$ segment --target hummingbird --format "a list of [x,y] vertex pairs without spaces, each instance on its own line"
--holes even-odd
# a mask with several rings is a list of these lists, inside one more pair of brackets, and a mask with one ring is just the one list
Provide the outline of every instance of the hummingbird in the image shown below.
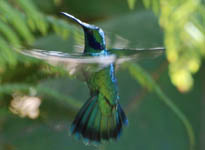
[[[153,58],[163,53],[164,53],[165,47],[131,49],[125,48],[115,48],[107,49],[106,46],[105,35],[103,30],[97,26],[88,24],[65,12],[60,13],[72,20],[82,27],[84,34],[84,50],[82,54],[78,55],[74,55],[57,51],[37,50],[38,49],[31,50],[27,50],[19,51],[21,54],[37,58],[43,60],[47,61],[49,64],[54,65],[62,66],[68,70],[70,74],[74,72],[82,72],[84,78],[82,80],[86,82],[90,92],[90,96],[80,109],[74,119],[70,128],[70,133],[75,136],[79,138],[83,138],[86,143],[100,143],[104,141],[109,141],[112,139],[118,139],[120,136],[124,127],[128,125],[128,120],[125,113],[122,108],[119,102],[119,94],[116,76],[115,75],[115,67],[121,63],[131,60],[138,60],[146,58]],[[102,68],[100,64],[100,70],[98,67],[94,69],[94,71],[89,72],[89,67],[93,68],[95,67],[88,65],[94,63],[103,64]],[[101,58],[103,58],[104,62],[101,62]],[[117,57],[116,60],[113,55]]]
[[[90,142],[96,142],[98,143],[102,141],[107,141],[111,139],[117,139],[121,134],[123,126],[128,125],[128,120],[119,102],[119,95],[117,83],[117,80],[115,76],[115,65],[116,64],[112,63],[104,68],[96,72],[91,74],[86,80],[88,87],[90,91],[90,96],[83,106],[81,108],[77,114],[71,126],[70,132],[75,135],[82,137]],[[84,33],[84,55],[93,56],[105,56],[109,55],[109,51],[106,49],[106,45],[104,31],[100,28],[94,25],[91,25],[83,22],[68,13],[62,12],[62,14],[78,23],[83,29]]]

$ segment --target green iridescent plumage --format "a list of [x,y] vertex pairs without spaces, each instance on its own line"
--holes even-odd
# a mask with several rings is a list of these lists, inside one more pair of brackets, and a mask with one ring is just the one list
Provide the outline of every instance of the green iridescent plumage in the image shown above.
[[115,75],[115,66],[126,61],[135,60],[139,61],[140,59],[149,58],[153,58],[163,53],[165,49],[164,47],[133,49],[125,49],[114,48],[107,50],[106,47],[105,39],[103,30],[98,27],[83,22],[71,15],[66,13],[61,13],[69,18],[80,24],[84,31],[85,39],[85,45],[83,54],[78,55],[74,54],[74,55],[57,51],[35,50],[37,49],[26,51],[17,51],[24,55],[47,61],[49,64],[57,66],[65,67],[70,74],[75,76],[86,81],[88,86],[90,90],[90,97],[81,108],[77,114],[72,124],[71,129],[71,133],[78,137],[83,137],[85,142],[95,143],[99,143],[102,141],[107,141],[111,139],[117,139],[121,132],[124,125],[127,125],[128,121],[119,103],[119,98],[116,78]]
[[[118,93],[117,82],[115,76],[114,64],[110,64],[110,65],[104,68],[97,72],[91,74],[87,80],[87,84],[90,90],[90,97],[82,107],[75,118],[72,124],[71,129],[71,133],[77,136],[81,136],[90,142],[101,142],[102,140],[117,139],[122,131],[122,127],[128,123],[127,119],[119,103],[119,97]],[[63,13],[66,16],[72,19],[79,24],[80,24],[84,31],[85,37],[85,43],[84,54],[87,55],[94,56],[99,55],[103,56],[109,55],[108,51],[106,50],[105,39],[103,30],[98,27],[83,22],[69,14]]]
[[[83,54],[78,55],[74,55],[57,51],[36,50],[24,51],[19,52],[24,55],[34,57],[43,60],[47,61],[49,64],[57,66],[64,66],[71,75],[75,75],[81,79],[85,80],[90,90],[90,97],[81,108],[77,114],[72,124],[71,129],[71,133],[78,137],[83,137],[85,142],[95,143],[99,143],[102,141],[107,141],[111,139],[117,139],[121,132],[124,125],[127,125],[128,121],[119,103],[119,98],[116,78],[115,75],[115,66],[125,61],[136,60],[147,58],[153,58],[158,55],[163,53],[165,49],[162,47],[153,48],[131,49],[116,49],[114,48],[107,50],[106,47],[105,39],[103,30],[98,27],[83,22],[71,15],[66,13],[61,13],[69,18],[80,24],[84,31],[85,39],[85,45]],[[91,62],[93,64],[97,63],[97,67],[90,66]],[[104,58],[109,57],[109,60]],[[81,75],[77,73],[81,73]]]

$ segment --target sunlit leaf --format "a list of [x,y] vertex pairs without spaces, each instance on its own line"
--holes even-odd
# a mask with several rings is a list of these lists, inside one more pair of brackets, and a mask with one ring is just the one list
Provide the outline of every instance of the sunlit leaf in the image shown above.
[[126,0],[128,1],[128,5],[130,9],[134,9],[136,1],[137,0]]
[[[205,17],[204,12],[205,8],[202,1],[197,0],[177,1],[160,0],[158,1],[144,0],[145,7],[151,7],[153,11],[160,15],[160,23],[163,28],[165,32],[165,43],[167,50],[167,57],[170,63],[170,76],[173,83],[179,90],[185,92],[189,91],[192,87],[194,81],[192,75],[197,72],[200,66],[202,59],[200,55],[204,57],[205,42],[205,38],[204,17]],[[182,65],[182,59],[187,61],[183,61]],[[181,70],[183,70],[183,76]]]

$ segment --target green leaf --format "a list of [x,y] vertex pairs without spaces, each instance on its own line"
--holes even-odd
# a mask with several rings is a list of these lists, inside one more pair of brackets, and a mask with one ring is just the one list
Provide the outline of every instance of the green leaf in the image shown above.
[[15,65],[17,60],[16,60],[15,56],[16,56],[13,52],[12,54],[12,50],[8,45],[8,43],[4,39],[0,37],[0,51],[1,49],[0,54],[0,59],[1,57],[0,62],[0,67],[3,67],[1,68],[2,70],[7,69],[3,66],[6,65],[7,65],[7,62],[10,66],[14,66]]
[[29,30],[29,29],[26,24],[19,12],[10,6],[10,4],[4,1],[0,1],[0,13],[1,11],[4,15],[4,18],[5,16],[7,22],[12,24],[16,29],[18,32],[24,39],[26,41],[29,43],[32,43],[34,40],[34,38],[32,34]]
[[[30,0],[24,1],[26,0],[19,0],[18,3],[24,11],[25,11],[26,15],[30,21],[30,24],[33,30],[34,29],[37,28],[44,36],[47,33],[48,25],[44,18],[44,17],[35,6],[33,2]],[[35,25],[35,28],[34,27]]]
[[205,12],[205,7],[203,1],[197,0],[178,1],[160,0],[155,1],[149,0],[143,0],[144,4],[146,8],[151,8],[160,18],[160,23],[165,33],[165,39],[164,41],[167,49],[166,54],[167,52],[167,58],[170,63],[169,67],[170,77],[173,84],[177,87],[180,92],[186,92],[190,91],[193,86],[194,82],[193,76],[199,69],[201,65],[202,60],[205,55],[205,50],[204,52],[205,46],[205,27],[204,29],[205,23],[205,15],[204,10]]
[[135,6],[136,0],[127,0],[129,8],[132,10],[133,10]]
[[11,41],[11,44],[15,47],[19,47],[21,42],[20,42],[19,38],[12,28],[8,26],[2,21],[0,19],[0,32],[2,32],[5,36],[10,43]]

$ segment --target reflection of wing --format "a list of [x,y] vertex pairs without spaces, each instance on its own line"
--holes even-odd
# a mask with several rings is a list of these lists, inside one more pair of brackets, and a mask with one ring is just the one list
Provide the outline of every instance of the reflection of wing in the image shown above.
[[89,75],[91,73],[96,72],[104,68],[115,61],[115,55],[101,56],[86,56],[81,53],[77,53],[70,55],[70,54],[57,51],[51,51],[34,49],[32,50],[28,50],[18,51],[22,54],[25,55],[39,59],[44,60],[48,63],[55,66],[60,66],[67,70],[68,71],[70,75],[81,76],[82,72],[86,73],[86,75]]
[[143,49],[145,48],[139,49],[109,49],[110,54],[112,54],[116,55],[117,59],[117,64],[122,63],[126,61],[131,61],[129,60],[137,61],[145,59],[151,59],[156,57],[164,53],[165,52],[165,48],[161,47],[157,47],[155,48],[149,48]]

